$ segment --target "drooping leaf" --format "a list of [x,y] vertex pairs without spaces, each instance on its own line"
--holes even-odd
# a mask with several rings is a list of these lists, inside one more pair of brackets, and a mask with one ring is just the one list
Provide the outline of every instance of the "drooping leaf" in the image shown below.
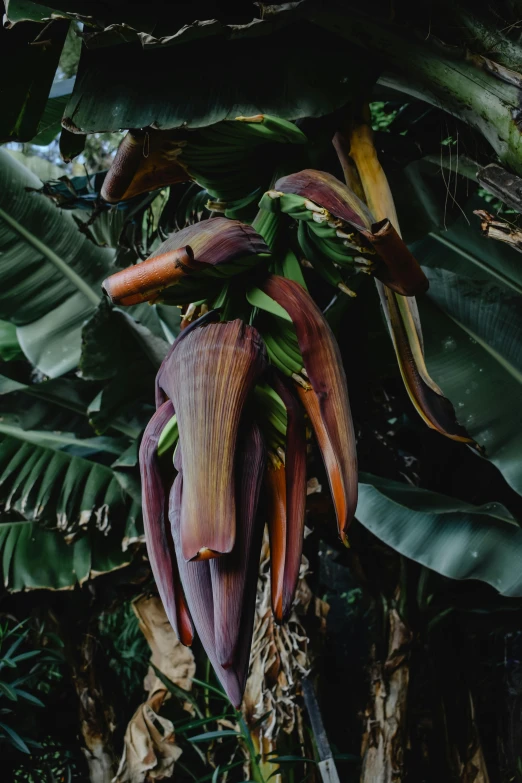
[[40,22],[51,18],[52,14],[56,14],[56,7],[47,6],[42,3],[29,0],[5,0],[6,17],[9,25],[14,25],[18,23],[27,21]]
[[123,551],[121,531],[115,531],[106,536],[97,531],[88,532],[70,544],[66,543],[63,532],[44,529],[38,522],[23,522],[7,523],[0,524],[0,552],[2,556],[2,572],[5,586],[11,590],[16,591],[27,589],[49,589],[53,590],[70,589],[86,580],[122,567],[132,561],[132,551]]
[[59,81],[55,80],[52,85],[49,94],[45,107],[39,122],[36,135],[31,139],[31,143],[38,146],[46,146],[50,144],[62,130],[61,123],[65,108],[72,92],[74,86],[75,78],[73,77],[68,79],[64,79]]
[[0,318],[14,322],[17,327],[18,340],[28,359],[46,375],[55,377],[75,367],[79,361],[82,324],[91,314],[100,298],[98,286],[110,264],[112,253],[97,247],[80,235],[72,217],[58,210],[45,199],[25,191],[26,187],[39,189],[41,182],[4,151],[0,150],[0,273],[3,283],[0,295]]
[[503,595],[513,597],[522,595],[522,530],[508,511],[499,502],[476,506],[443,495],[367,474],[361,474],[357,519],[375,535],[400,553],[448,577],[456,579],[478,579],[491,585]]
[[[30,521],[35,520],[71,533],[84,530],[90,525],[104,532],[110,530],[113,519],[120,524],[132,513],[130,498],[122,489],[113,471],[105,465],[73,454],[75,445],[81,454],[82,440],[63,434],[29,431],[18,426],[3,424],[0,436],[0,497],[5,509],[15,511]],[[100,441],[95,438],[85,444],[86,451],[115,453],[110,439]]]
[[66,21],[57,20],[47,25],[30,22],[14,26],[14,29],[0,26],[0,52],[2,59],[2,70],[5,76],[0,87],[0,98],[3,108],[0,123],[0,141],[30,141],[37,133],[40,120],[44,112],[69,25]]
[[[66,128],[90,132],[154,126],[161,129],[185,127],[198,128],[242,115],[248,117],[262,113],[288,119],[326,114],[348,102],[354,88],[359,91],[363,69],[361,53],[336,43],[334,39],[306,22],[298,23],[272,35],[269,40],[272,51],[285,51],[285,59],[266,57],[267,40],[264,33],[273,31],[272,23],[257,20],[252,24],[241,27],[227,26],[219,22],[189,25],[166,45],[142,47],[134,35],[135,42],[121,43],[123,30],[115,32],[119,44],[83,50],[74,91],[66,110]],[[219,80],[208,79],[208,62],[220,62]],[[329,73],[336,75],[326,81],[316,63],[327,60]],[[147,102],[135,99],[142,85],[147,87]],[[190,56],[191,68],[185,69],[186,57]],[[314,63],[308,56],[314,50]],[[374,77],[370,67],[368,81]],[[171,77],[182,72],[183,78]]]
[[62,589],[129,563],[133,557],[126,545],[139,536],[139,507],[123,489],[115,471],[91,458],[114,458],[123,447],[111,438],[78,439],[71,433],[27,430],[16,424],[7,424],[4,416],[0,438],[0,501],[4,509],[15,512],[28,521],[2,523],[0,527],[0,549],[2,553],[4,581],[9,589],[39,588]]
[[443,269],[433,270],[427,269],[430,279],[432,301],[421,301],[420,312],[424,327],[426,362],[431,374],[453,401],[459,419],[516,491],[522,494],[522,472],[519,456],[522,445],[522,379],[520,359],[521,310],[520,297],[493,283],[465,278]]
[[391,335],[404,385],[415,408],[423,420],[429,427],[454,440],[465,443],[472,443],[473,439],[463,425],[459,423],[452,403],[430,375],[425,360],[423,342],[416,300],[404,297],[400,297],[376,280],[377,288],[388,327]]

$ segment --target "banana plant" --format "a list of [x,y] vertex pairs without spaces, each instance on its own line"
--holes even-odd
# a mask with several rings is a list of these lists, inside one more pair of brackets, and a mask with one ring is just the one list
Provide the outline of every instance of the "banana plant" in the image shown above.
[[[358,501],[357,449],[348,396],[357,372],[342,356],[315,289],[317,281],[346,308],[373,277],[406,391],[422,422],[439,434],[492,460],[520,493],[519,441],[520,421],[519,322],[520,264],[459,241],[451,232],[435,231],[412,248],[402,240],[396,210],[365,118],[354,124],[352,110],[325,117],[370,89],[386,64],[380,85],[433,104],[458,117],[489,144],[483,158],[494,155],[516,171],[520,169],[519,74],[510,70],[517,54],[504,45],[502,63],[493,62],[484,50],[465,53],[419,37],[415,19],[406,30],[386,19],[370,19],[361,10],[307,2],[264,7],[262,17],[237,26],[216,20],[190,25],[151,9],[91,8],[79,1],[54,8],[53,18],[73,15],[86,23],[79,74],[63,116],[64,135],[128,129],[100,191],[106,208],[158,192],[167,203],[145,261],[112,274],[112,254],[81,241],[69,217],[24,188],[37,185],[0,157],[7,174],[0,202],[7,287],[0,316],[15,323],[20,346],[35,367],[56,381],[78,366],[92,396],[81,413],[96,429],[96,437],[75,438],[7,422],[4,476],[8,508],[33,525],[63,524],[75,548],[83,521],[104,527],[108,511],[133,522],[119,526],[119,537],[137,538],[133,503],[139,496],[126,470],[137,464],[137,439],[148,417],[140,448],[144,525],[150,563],[170,622],[187,645],[197,632],[232,703],[239,705],[248,667],[255,583],[263,521],[270,528],[272,612],[279,623],[291,614],[304,537],[307,439],[311,429],[325,466],[340,540],[346,545],[353,516],[399,552],[453,578],[480,578],[510,597],[520,595],[518,525],[506,508],[464,505],[365,476]],[[6,14],[15,28],[46,22],[49,9],[10,1]],[[41,396],[46,385],[6,377],[6,394]],[[285,59],[260,57],[267,43],[285,48]],[[220,64],[219,89],[207,78],[209,60]],[[5,137],[26,138],[19,120],[10,123]],[[8,531],[3,552],[10,567],[14,535]],[[169,317],[182,310],[180,336]],[[37,89],[42,107],[48,72]],[[152,377],[156,377],[156,412],[152,412]],[[120,335],[131,333],[131,342],[120,347]],[[74,551],[59,537],[60,553]],[[494,405],[501,387],[506,406]],[[80,581],[98,566],[81,569]],[[37,535],[59,535],[39,526]],[[101,303],[102,289],[114,307]]]
[[[2,413],[0,424],[0,500],[2,507],[1,541],[3,582],[11,590],[37,589],[67,590],[97,575],[110,572],[132,563],[142,532],[139,485],[131,473],[138,460],[136,439],[141,431],[140,405],[154,389],[154,376],[168,348],[166,328],[154,307],[146,309],[139,323],[128,313],[112,311],[105,305],[99,283],[111,266],[115,250],[99,247],[80,232],[74,218],[34,192],[41,189],[42,182],[8,152],[0,150],[0,178],[3,182],[0,211],[0,241],[2,248],[2,319],[0,333],[0,393]],[[123,374],[130,365],[135,372],[123,383]],[[81,366],[81,378],[74,374]],[[176,329],[177,317],[170,324]]]
[[[458,419],[452,405],[429,374],[415,295],[425,293],[432,272],[423,270],[401,238],[391,194],[364,123],[352,130],[349,152],[357,168],[361,196],[329,173],[308,169],[277,179],[260,201],[260,209],[251,226],[224,217],[210,218],[170,236],[142,265],[111,275],[102,286],[113,302],[123,305],[142,301],[187,305],[190,294],[195,303],[187,308],[182,331],[163,362],[156,379],[156,412],[144,433],[140,457],[146,538],[151,564],[169,619],[184,643],[191,644],[195,629],[232,703],[239,705],[247,671],[251,629],[252,564],[259,556],[259,514],[267,520],[271,544],[272,611],[279,623],[291,613],[302,548],[305,506],[306,469],[303,413],[312,426],[328,477],[341,541],[348,543],[348,527],[357,511],[357,457],[346,381],[337,344],[324,316],[307,291],[300,267],[309,257],[315,270],[347,298],[354,295],[362,275],[375,277],[406,389],[426,425],[453,440],[477,448],[477,443]],[[114,177],[125,180],[124,157],[116,156]],[[488,581],[489,572],[486,566],[473,572]],[[383,540],[391,540],[386,526],[382,527]],[[403,545],[396,536],[394,546],[402,552]],[[198,311],[205,314],[193,321],[191,314]],[[407,547],[418,560],[419,550]],[[507,591],[518,593],[518,582]],[[368,501],[363,501],[363,525]]]

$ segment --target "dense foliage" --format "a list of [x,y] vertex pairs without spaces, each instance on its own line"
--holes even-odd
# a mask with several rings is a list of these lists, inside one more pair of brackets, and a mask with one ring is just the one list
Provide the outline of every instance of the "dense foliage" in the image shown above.
[[[0,547],[3,590],[0,628],[0,753],[13,780],[146,780],[148,771],[136,766],[131,778],[132,737],[147,736],[159,769],[172,780],[320,780],[326,751],[317,732],[317,705],[302,702],[300,680],[310,669],[340,780],[521,780],[520,623],[522,618],[522,49],[518,39],[521,4],[301,2],[271,5],[6,2],[0,56],[10,77],[0,87]],[[150,546],[151,505],[143,504],[149,538],[147,557],[139,470],[139,445],[151,443],[169,490],[180,473],[179,426],[185,483],[192,510],[190,556],[211,549],[204,515],[213,516],[213,474],[197,473],[202,454],[232,476],[236,447],[216,392],[213,413],[194,417],[188,380],[209,399],[214,375],[226,374],[232,395],[239,362],[198,365],[193,360],[198,339],[238,319],[260,337],[267,374],[250,380],[246,410],[260,430],[272,472],[256,469],[250,495],[279,497],[275,473],[284,468],[286,544],[274,537],[275,503],[262,506],[262,524],[243,564],[251,577],[220,605],[215,585],[208,604],[228,616],[236,598],[235,635],[262,554],[251,669],[266,693],[287,677],[275,730],[268,728],[277,709],[253,708],[251,679],[241,711],[226,679],[236,666],[247,676],[215,629],[206,638],[188,570],[180,575],[202,646],[195,645],[195,675],[179,674],[138,602],[156,591],[149,557],[169,619],[169,587],[160,578],[170,566]],[[174,407],[153,437],[155,376],[178,335],[173,381],[157,375]],[[272,607],[277,620],[290,616],[291,665],[280,652],[286,630],[272,626],[266,542],[261,545],[266,520],[272,535]],[[141,286],[149,260],[177,253],[177,272]],[[302,581],[293,604],[303,539],[311,590],[332,606],[326,623],[319,599],[304,598]],[[335,395],[319,417],[306,392]],[[395,724],[378,712],[380,682]],[[200,315],[217,310],[216,324],[192,327]],[[230,437],[235,449],[211,453],[212,443]],[[349,528],[356,493],[355,448],[359,465],[358,505]],[[303,323],[314,323],[315,342],[303,337]],[[259,652],[261,627],[273,652]]]

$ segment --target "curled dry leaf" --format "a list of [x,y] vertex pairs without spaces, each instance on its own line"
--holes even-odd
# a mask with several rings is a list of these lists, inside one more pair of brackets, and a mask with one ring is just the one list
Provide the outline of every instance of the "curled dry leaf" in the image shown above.
[[[135,600],[132,605],[138,620],[140,629],[145,637],[151,650],[151,657],[150,662],[170,680],[185,690],[190,690],[192,686],[192,679],[195,675],[196,669],[193,653],[190,648],[180,643],[168,620],[159,597],[155,596],[146,597],[142,596]],[[154,672],[152,665],[144,681],[145,690],[152,696],[159,690],[165,690],[164,686]]]
[[154,696],[138,708],[127,727],[124,740],[124,752],[116,775],[112,783],[141,783],[148,781],[170,778],[173,774],[175,762],[183,752],[175,742],[174,728],[172,722],[157,714],[164,700],[165,691],[158,691]]
[[[125,733],[123,755],[113,783],[134,783],[171,778],[175,762],[183,752],[176,744],[173,723],[158,714],[164,701],[169,694],[151,666],[143,684],[149,695],[147,701],[139,706],[128,725]],[[142,632],[151,648],[151,662],[169,679],[183,689],[190,690],[196,669],[192,651],[180,643],[167,618],[160,599],[155,596],[149,597],[141,596],[132,603]],[[189,708],[188,702],[184,707]]]
[[[429,375],[425,362],[421,328],[416,299],[410,295],[397,296],[396,293],[409,294],[422,292],[422,286],[413,285],[411,290],[390,289],[389,281],[381,277],[387,288],[377,279],[376,284],[394,346],[405,387],[416,410],[428,426],[453,440],[473,444],[473,440],[457,420],[453,406]],[[408,264],[407,258],[396,251],[401,242],[399,225],[392,194],[384,171],[379,161],[373,141],[373,133],[367,121],[363,121],[351,130],[350,140],[339,138],[340,145],[349,144],[349,153],[355,162],[368,206],[380,220],[385,233],[389,233],[384,224],[390,223],[391,232],[387,247],[393,260],[389,267],[390,271],[403,275],[411,282],[416,280],[415,264]]]

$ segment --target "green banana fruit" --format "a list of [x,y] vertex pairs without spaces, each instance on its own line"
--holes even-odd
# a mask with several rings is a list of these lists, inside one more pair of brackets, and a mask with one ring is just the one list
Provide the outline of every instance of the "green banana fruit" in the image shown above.
[[262,332],[263,339],[265,343],[270,361],[282,372],[287,376],[291,377],[293,373],[299,373],[303,366],[294,361],[293,357],[286,353],[284,349],[273,335],[266,332]]
[[316,271],[331,285],[335,287],[344,281],[339,271],[328,257],[324,255],[312,241],[308,230],[308,224],[302,220],[298,225],[297,240],[306,258],[313,266]]

